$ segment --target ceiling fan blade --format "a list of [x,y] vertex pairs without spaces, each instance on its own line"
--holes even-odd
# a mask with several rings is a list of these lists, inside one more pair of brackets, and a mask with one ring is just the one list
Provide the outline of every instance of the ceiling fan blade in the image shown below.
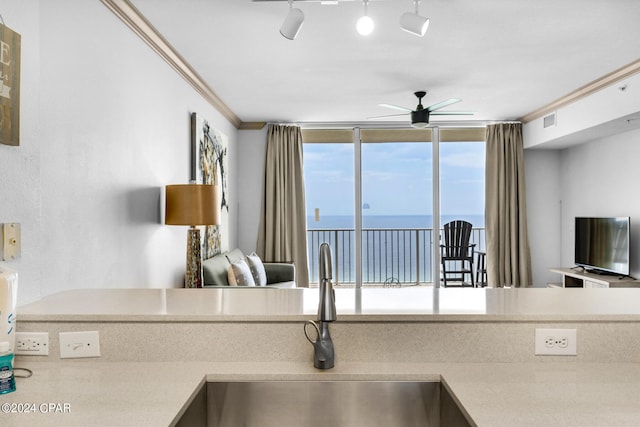
[[384,104],[379,104],[379,106],[393,109],[402,111],[411,112],[412,110],[408,108],[399,106],[396,105],[383,103]]
[[473,115],[476,113],[472,112],[450,111],[433,111],[435,112],[430,112],[430,115]]
[[426,108],[427,110],[431,112],[440,109],[444,107],[461,101],[460,99],[452,98],[449,99],[436,104],[434,104]]
[[385,115],[381,116],[367,117],[367,120],[377,119],[384,118],[392,117],[405,116],[408,114],[404,113],[402,114]]

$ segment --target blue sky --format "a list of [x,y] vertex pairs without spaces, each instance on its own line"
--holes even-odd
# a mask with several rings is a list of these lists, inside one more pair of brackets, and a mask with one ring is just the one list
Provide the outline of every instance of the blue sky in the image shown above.
[[[370,208],[363,210],[363,215],[430,215],[432,210],[432,143],[362,143],[363,200]],[[313,215],[314,209],[319,208],[322,215],[353,215],[354,185],[353,144],[304,144],[304,151],[307,215]],[[441,214],[484,214],[484,142],[450,142],[440,144]]]

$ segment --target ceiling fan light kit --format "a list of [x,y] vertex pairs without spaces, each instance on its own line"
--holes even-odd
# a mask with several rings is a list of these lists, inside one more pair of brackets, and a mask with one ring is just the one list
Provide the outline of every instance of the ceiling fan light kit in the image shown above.
[[[407,12],[401,15],[400,20],[400,25],[401,29],[411,34],[421,37],[426,33],[429,25],[429,18],[419,15],[419,6],[420,0],[414,0],[415,12]],[[299,9],[293,7],[293,0],[287,0],[290,6],[288,14],[280,29],[282,36],[290,40],[294,40],[300,31],[305,19],[304,13]],[[369,0],[362,0],[364,5],[364,15],[357,20],[356,25],[356,29],[359,34],[365,36],[371,34],[375,26],[373,19],[369,17],[367,9]],[[317,1],[324,5],[336,5],[340,3],[340,0],[305,0],[308,1]],[[255,1],[283,1],[281,0],[252,0]]]
[[294,40],[297,36],[304,22],[304,13],[299,9],[293,7],[293,0],[289,0],[289,12],[282,25],[280,29],[280,33],[286,38],[290,40]]
[[415,128],[421,129],[427,127],[429,123],[429,108],[425,109],[424,108],[421,102],[422,98],[426,95],[426,91],[418,91],[413,94],[418,98],[418,104],[415,110],[411,112],[411,126]]
[[429,124],[429,111],[425,109],[421,110],[411,111],[411,126],[415,128],[420,128],[418,129],[426,128]]

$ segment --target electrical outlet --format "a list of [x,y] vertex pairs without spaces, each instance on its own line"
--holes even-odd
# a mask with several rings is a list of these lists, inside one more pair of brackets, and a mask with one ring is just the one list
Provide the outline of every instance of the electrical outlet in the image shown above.
[[60,352],[60,358],[77,358],[100,357],[99,331],[83,331],[81,332],[59,332]]
[[577,338],[576,329],[551,329],[535,328],[535,355],[577,355]]
[[16,355],[49,355],[49,341],[48,332],[16,332],[15,341],[16,347],[14,351]]

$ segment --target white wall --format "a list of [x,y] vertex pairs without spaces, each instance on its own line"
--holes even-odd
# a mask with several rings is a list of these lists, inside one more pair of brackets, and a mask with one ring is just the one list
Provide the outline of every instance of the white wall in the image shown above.
[[535,287],[546,287],[548,283],[560,282],[558,274],[548,272],[548,268],[560,266],[561,240],[560,218],[561,212],[560,159],[560,150],[525,150],[525,173],[528,229],[533,276],[533,283]]
[[[586,140],[590,140],[589,135],[609,135],[619,132],[619,126],[627,124],[622,119],[629,117],[636,117],[640,109],[640,74],[635,74],[601,89],[586,97],[562,107],[556,111],[556,125],[544,129],[542,117],[527,123],[523,128],[524,148],[539,147],[561,146],[563,141],[567,143],[581,142]],[[637,121],[633,124],[638,127]]]
[[21,142],[19,147],[0,146],[0,169],[4,178],[0,181],[0,222],[18,222],[22,224],[22,258],[4,265],[19,271],[19,304],[25,303],[65,289],[115,287],[172,287],[181,285],[186,249],[186,227],[163,226],[160,216],[161,189],[167,184],[189,182],[190,112],[203,113],[211,125],[229,136],[230,240],[231,247],[237,245],[237,202],[233,201],[237,180],[235,170],[237,130],[206,102],[156,54],[98,1],[72,0],[11,1],[0,0],[0,10],[7,25],[22,35]]
[[634,130],[562,150],[560,167],[562,191],[562,253],[561,260],[563,266],[573,266],[574,236],[574,216],[631,216],[631,276],[640,277],[640,201],[638,185],[640,181],[640,169],[637,164],[640,157],[640,130]]
[[240,183],[238,194],[238,223],[242,225],[238,231],[238,247],[245,253],[250,253],[256,250],[258,232],[260,220],[260,214],[262,199],[262,188],[264,176],[264,166],[266,151],[267,126],[260,130],[246,130],[238,132],[238,172]]

